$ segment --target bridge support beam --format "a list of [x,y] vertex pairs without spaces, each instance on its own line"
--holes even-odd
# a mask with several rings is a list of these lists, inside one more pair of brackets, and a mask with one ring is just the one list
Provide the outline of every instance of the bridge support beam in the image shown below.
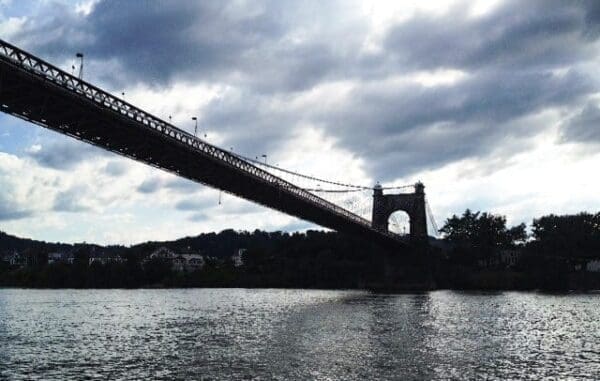
[[375,186],[373,197],[372,227],[380,231],[388,231],[388,220],[391,214],[397,211],[404,211],[409,215],[410,233],[411,240],[418,242],[426,242],[427,238],[427,228],[425,198],[424,185],[419,182],[415,184],[415,189],[414,193],[402,194],[383,194],[383,189],[379,184]]

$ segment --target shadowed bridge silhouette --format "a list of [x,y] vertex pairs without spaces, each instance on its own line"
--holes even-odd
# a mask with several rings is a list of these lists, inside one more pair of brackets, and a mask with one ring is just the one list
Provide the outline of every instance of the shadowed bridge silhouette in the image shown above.
[[[383,189],[399,189],[408,187],[366,187],[318,179],[272,166],[217,147],[98,88],[0,39],[0,108],[3,112],[113,152],[240,197],[327,228],[359,236],[388,247],[405,251],[417,242],[425,242],[427,238],[424,187],[418,183],[414,192],[400,195],[383,195]],[[343,194],[350,192],[374,190],[373,223],[368,219],[315,193]],[[405,210],[411,218],[410,240],[389,231],[387,220],[395,210]],[[297,176],[340,187],[335,190],[301,187],[271,172]]]

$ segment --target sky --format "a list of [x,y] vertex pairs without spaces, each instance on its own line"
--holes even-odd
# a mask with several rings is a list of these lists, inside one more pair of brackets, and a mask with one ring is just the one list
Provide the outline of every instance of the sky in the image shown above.
[[[0,37],[70,72],[77,52],[85,53],[84,79],[115,94],[124,94],[126,100],[190,132],[195,127],[190,117],[197,116],[199,129],[209,142],[250,157],[267,155],[269,163],[318,177],[361,184],[409,184],[422,180],[437,224],[469,208],[507,216],[508,224],[531,223],[533,218],[550,213],[558,214],[600,211],[600,2],[594,1],[333,1],[132,1],[0,0]],[[0,118],[0,231],[46,241],[130,244],[148,240],[165,240],[225,229],[302,231],[314,225],[225,194],[219,203],[219,192],[2,114]]]

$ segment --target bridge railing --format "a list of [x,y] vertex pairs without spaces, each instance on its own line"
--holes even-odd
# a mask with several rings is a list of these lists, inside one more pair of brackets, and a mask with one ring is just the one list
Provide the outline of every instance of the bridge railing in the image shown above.
[[[210,144],[183,130],[114,96],[109,93],[70,74],[37,57],[30,54],[0,39],[0,58],[39,77],[52,82],[64,89],[84,97],[104,107],[109,109],[180,142],[203,154],[253,176],[284,191],[295,195],[311,202],[334,213],[349,219],[368,228],[372,228],[370,221],[355,214],[316,195],[300,188],[268,172],[229,152]],[[386,232],[379,232],[388,235],[395,236],[394,234]]]

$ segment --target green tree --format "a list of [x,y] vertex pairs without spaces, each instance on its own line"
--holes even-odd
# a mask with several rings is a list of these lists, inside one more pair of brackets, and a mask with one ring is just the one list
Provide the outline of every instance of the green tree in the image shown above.
[[507,229],[505,216],[495,215],[485,212],[473,212],[467,208],[461,217],[454,215],[446,220],[445,224],[440,230],[447,242],[451,243],[470,260],[476,259],[490,255],[500,249],[510,248],[525,242],[527,238],[526,227],[524,223]]
[[594,257],[599,255],[600,249],[600,213],[593,214],[589,213],[581,213],[574,215],[567,215],[559,216],[551,214],[534,220],[532,226],[532,233],[534,240],[531,245],[537,252],[546,255],[563,256]]

